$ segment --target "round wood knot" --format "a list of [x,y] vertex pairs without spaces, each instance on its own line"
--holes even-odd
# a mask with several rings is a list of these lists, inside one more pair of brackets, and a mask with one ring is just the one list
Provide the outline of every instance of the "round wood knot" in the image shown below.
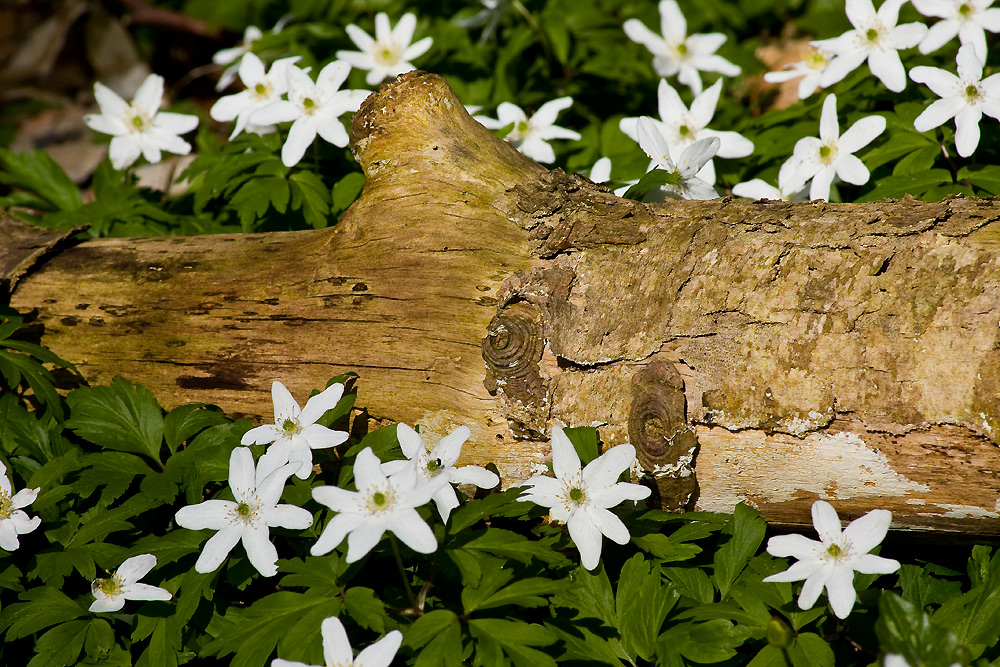
[[698,443],[695,432],[687,422],[683,381],[672,364],[655,360],[632,377],[632,401],[628,423],[630,442],[635,446],[638,463],[656,481],[661,506],[665,509],[684,509],[689,502],[696,488],[693,465]]
[[515,394],[538,382],[538,363],[542,358],[543,346],[542,329],[537,309],[525,303],[515,303],[507,307],[493,318],[487,330],[487,335],[482,342],[482,354],[488,370],[486,386],[493,393],[502,385],[508,394]]

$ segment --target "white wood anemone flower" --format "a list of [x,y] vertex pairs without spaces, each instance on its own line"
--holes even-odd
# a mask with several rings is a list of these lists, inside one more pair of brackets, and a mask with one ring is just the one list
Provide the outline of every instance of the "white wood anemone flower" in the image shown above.
[[571,539],[579,551],[583,567],[590,571],[598,566],[602,547],[602,535],[619,544],[626,544],[631,537],[622,520],[608,510],[627,500],[637,501],[647,498],[651,492],[649,488],[641,485],[618,481],[619,476],[635,462],[635,449],[630,443],[613,447],[583,467],[574,446],[560,426],[554,426],[552,430],[552,461],[555,477],[535,474],[524,483],[528,490],[518,500],[531,502],[550,509],[550,517],[554,521],[566,524]]
[[1000,32],[1000,8],[992,8],[994,0],[913,0],[912,4],[922,15],[942,19],[932,25],[918,47],[921,53],[926,54],[933,52],[957,36],[963,46],[969,44],[973,46],[981,60],[986,61],[987,45],[985,31]]
[[[336,617],[329,617],[322,622],[321,628],[324,662],[325,667],[389,667],[402,642],[402,633],[394,629],[374,643],[364,649],[355,657],[348,637],[341,621]],[[314,667],[298,661],[291,661],[278,658],[271,661],[271,667]]]
[[278,527],[301,530],[311,527],[313,520],[311,512],[297,506],[278,503],[286,481],[299,465],[290,463],[279,467],[268,467],[263,463],[255,469],[252,452],[246,447],[236,447],[230,456],[229,482],[235,501],[213,499],[179,509],[176,515],[177,525],[192,530],[214,530],[218,532],[207,541],[195,565],[195,571],[202,573],[212,572],[218,568],[238,542],[242,541],[251,564],[264,576],[273,576],[277,571],[277,551],[269,538],[269,527]]
[[[703,139],[714,137],[719,138],[719,147],[714,157],[727,158],[746,157],[754,151],[754,144],[737,132],[713,130],[707,127],[714,115],[721,92],[722,84],[720,80],[696,96],[688,109],[676,90],[662,78],[658,87],[658,107],[659,119],[651,119],[669,146],[671,154],[678,155],[686,148]],[[638,127],[639,117],[630,117],[621,119],[619,126],[623,133],[638,143]],[[716,176],[713,159],[709,159],[699,171],[698,177],[710,185],[715,184]]]
[[868,553],[882,542],[891,522],[891,511],[876,509],[855,520],[842,530],[836,510],[826,501],[818,500],[812,504],[812,520],[821,541],[812,540],[797,534],[770,537],[766,551],[774,557],[791,557],[799,559],[785,571],[764,578],[763,582],[789,582],[805,580],[798,601],[800,609],[812,609],[824,587],[831,607],[838,618],[845,619],[852,610],[856,597],[853,581],[855,571],[867,574],[889,574],[899,569],[900,562]]
[[122,609],[126,600],[171,600],[171,592],[159,587],[138,582],[155,567],[157,560],[153,554],[143,554],[126,559],[110,578],[98,578],[92,584],[92,590],[95,600],[88,609],[92,612],[115,612]]
[[573,101],[571,97],[563,97],[545,103],[529,118],[521,107],[509,102],[504,102],[497,106],[497,119],[484,116],[473,116],[476,120],[489,129],[498,130],[513,124],[513,130],[504,138],[520,152],[538,162],[547,164],[555,161],[555,152],[548,142],[553,139],[579,140],[582,136],[575,131],[555,125],[558,114],[572,105]]
[[293,166],[299,162],[307,149],[318,135],[326,141],[339,147],[346,147],[350,139],[339,117],[346,113],[356,112],[370,91],[364,90],[340,90],[350,71],[352,65],[342,60],[336,60],[325,66],[319,73],[315,83],[306,71],[293,64],[286,67],[288,81],[287,100],[274,101],[251,114],[249,122],[260,125],[270,125],[291,121],[292,125],[282,149],[282,161],[285,166]]
[[714,188],[697,175],[707,162],[717,153],[720,143],[719,137],[710,137],[701,139],[683,149],[679,161],[675,164],[671,158],[669,144],[651,118],[641,117],[638,124],[638,138],[640,147],[651,158],[653,168],[660,169],[669,173],[671,177],[668,183],[659,188],[664,195],[693,200],[715,199],[718,195]]
[[30,533],[40,525],[41,521],[40,517],[31,517],[22,510],[36,500],[40,488],[23,489],[14,494],[12,483],[6,474],[7,468],[0,460],[0,549],[11,552],[15,551],[20,545],[18,535]]
[[354,473],[357,492],[333,486],[321,486],[313,489],[313,498],[337,513],[328,523],[310,553],[315,556],[325,555],[341,544],[346,536],[348,544],[346,560],[350,564],[362,558],[375,546],[387,531],[395,535],[415,552],[427,554],[436,550],[437,544],[433,531],[415,509],[427,503],[449,482],[446,476],[438,476],[421,485],[415,465],[405,465],[398,473],[388,476],[383,472],[380,461],[369,446],[356,455]]
[[379,12],[375,18],[375,34],[374,38],[353,23],[345,27],[348,36],[361,51],[338,50],[335,57],[346,62],[359,69],[367,70],[366,81],[369,85],[375,86],[385,79],[416,69],[411,61],[427,52],[433,44],[433,38],[427,37],[411,44],[417,20],[413,13],[404,14],[393,29],[386,12]]
[[196,116],[158,111],[163,99],[164,81],[162,77],[151,73],[141,84],[131,103],[126,102],[111,89],[98,82],[94,85],[94,91],[101,113],[84,115],[84,122],[95,131],[112,136],[109,148],[109,156],[114,169],[123,169],[131,165],[142,155],[151,163],[159,163],[163,151],[181,155],[190,154],[191,146],[179,136],[195,129],[199,121]]
[[810,199],[829,199],[831,185],[835,177],[856,185],[866,184],[871,174],[861,160],[853,154],[870,143],[886,129],[886,120],[880,116],[870,116],[860,119],[841,135],[837,115],[835,94],[829,94],[824,100],[820,119],[819,136],[802,138],[795,144],[792,157],[800,164],[802,182],[812,179],[809,192]]
[[820,87],[827,87],[841,80],[867,60],[870,71],[877,78],[891,91],[900,92],[906,87],[906,72],[897,51],[917,46],[929,31],[926,25],[915,22],[897,26],[899,10],[906,0],[885,0],[876,12],[871,0],[846,0],[846,15],[854,28],[835,38],[813,42],[813,46],[832,52],[835,56],[827,66],[820,80]]
[[398,423],[397,428],[397,439],[407,459],[384,462],[381,467],[387,476],[401,472],[406,465],[414,465],[417,472],[419,484],[425,484],[437,477],[444,477],[449,483],[443,486],[432,497],[443,522],[447,522],[451,512],[460,505],[453,484],[470,484],[487,490],[499,485],[500,479],[496,474],[482,467],[470,465],[459,467],[453,467],[461,453],[462,444],[471,436],[471,430],[466,426],[460,426],[443,438],[429,451],[419,433],[404,423]]
[[980,134],[979,124],[984,113],[1000,120],[1000,74],[994,74],[982,80],[984,63],[972,44],[965,44],[959,50],[957,56],[957,76],[942,69],[924,66],[913,67],[910,71],[910,78],[929,87],[940,99],[928,106],[914,121],[916,131],[923,132],[939,126],[954,117],[956,127],[955,140],[957,153],[963,157],[970,157],[979,146]]
[[216,85],[216,90],[221,91],[228,87],[236,78],[242,58],[251,51],[253,44],[263,36],[261,29],[251,25],[245,29],[241,43],[237,46],[221,49],[213,55],[212,60],[216,65],[227,66]]
[[686,21],[675,0],[661,0],[658,6],[661,20],[661,35],[654,33],[638,19],[627,19],[622,27],[629,39],[646,47],[654,55],[653,66],[657,74],[665,77],[677,75],[680,82],[688,86],[694,95],[698,95],[702,90],[700,71],[716,72],[731,77],[740,75],[741,71],[739,67],[715,53],[727,38],[723,33],[696,34],[688,36]]
[[793,156],[783,163],[779,171],[777,188],[759,178],[733,185],[732,191],[734,195],[747,198],[789,201],[804,201],[806,195],[805,180],[802,176],[802,165]]
[[307,479],[312,472],[312,450],[334,447],[346,441],[348,437],[348,432],[334,430],[315,423],[329,410],[335,407],[344,394],[344,384],[336,383],[308,399],[304,408],[300,407],[286,387],[279,381],[273,381],[272,388],[275,422],[250,429],[241,437],[241,446],[272,443],[261,458],[260,465],[273,469],[290,462],[299,466],[295,473],[298,478]]
[[806,99],[819,89],[822,77],[831,59],[831,53],[811,45],[802,60],[788,65],[783,70],[764,73],[764,80],[770,83],[780,83],[801,77],[797,91],[799,99]]
[[231,140],[245,130],[252,133],[263,134],[274,131],[274,125],[260,125],[249,122],[251,115],[268,104],[281,100],[288,87],[287,67],[300,60],[298,56],[276,60],[266,72],[263,62],[253,53],[248,53],[243,56],[238,69],[240,78],[246,89],[235,94],[224,96],[215,102],[209,112],[213,119],[222,122],[237,121],[229,138]]

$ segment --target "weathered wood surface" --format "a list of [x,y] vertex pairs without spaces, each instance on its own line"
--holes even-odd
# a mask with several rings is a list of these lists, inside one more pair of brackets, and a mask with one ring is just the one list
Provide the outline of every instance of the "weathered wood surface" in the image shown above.
[[698,483],[694,507],[722,511],[745,499],[779,524],[808,523],[808,505],[817,497],[828,498],[847,516],[878,506],[892,509],[897,527],[1000,534],[1000,351],[1000,208],[994,201],[954,199],[928,205],[912,199],[871,204],[785,203],[725,199],[648,205],[616,199],[607,189],[532,163],[473,121],[439,77],[413,72],[372,94],[355,118],[351,144],[367,178],[362,197],[336,226],[326,230],[280,234],[87,241],[47,259],[17,283],[12,305],[36,311],[47,344],[98,383],[118,374],[149,386],[164,403],[210,402],[257,419],[270,419],[270,380],[282,379],[298,397],[344,370],[360,372],[359,403],[374,417],[420,423],[432,438],[463,422],[473,430],[466,461],[496,461],[509,484],[525,477],[547,457],[547,433],[553,423],[599,426],[605,443],[633,442],[667,498],[684,499],[693,489],[692,457]]

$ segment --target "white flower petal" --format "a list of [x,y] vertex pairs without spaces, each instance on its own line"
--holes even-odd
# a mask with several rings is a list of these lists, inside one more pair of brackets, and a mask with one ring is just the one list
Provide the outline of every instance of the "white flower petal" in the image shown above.
[[318,394],[309,398],[305,406],[299,415],[299,420],[301,424],[313,424],[327,412],[335,407],[342,397],[344,392],[344,385],[339,383],[335,383]]
[[581,464],[579,457],[572,443],[561,427],[553,425],[551,440],[553,471],[559,479],[565,479],[580,472]]
[[228,556],[231,551],[243,536],[243,529],[239,526],[230,523],[221,529],[206,542],[195,566],[196,571],[200,573],[207,573],[215,571]]
[[593,522],[584,514],[578,512],[569,518],[567,526],[571,539],[579,551],[581,558],[581,563],[586,570],[593,570],[599,564],[602,545],[602,534]]
[[147,574],[155,567],[157,560],[155,556],[151,554],[143,554],[141,555],[132,557],[124,561],[118,568],[116,573],[124,582],[131,583],[136,582]]
[[325,664],[331,666],[338,665],[349,666],[355,661],[351,645],[341,621],[336,617],[328,617],[321,623],[321,632],[324,658]]
[[[354,660],[353,667],[389,667],[401,644],[403,638],[401,631],[393,630],[376,642],[362,650]],[[344,665],[351,664],[347,662],[337,663],[327,662],[331,665],[339,664]]]
[[267,525],[255,526],[248,524],[243,531],[242,540],[249,560],[260,573],[266,577],[274,576],[277,572],[276,562],[278,557],[276,549],[269,539]]

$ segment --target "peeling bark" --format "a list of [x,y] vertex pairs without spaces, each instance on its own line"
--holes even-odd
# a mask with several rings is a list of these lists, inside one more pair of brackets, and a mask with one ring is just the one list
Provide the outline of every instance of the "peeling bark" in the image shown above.
[[524,478],[548,456],[547,435],[553,423],[599,426],[605,444],[633,441],[666,506],[724,510],[745,499],[778,524],[808,523],[811,500],[823,496],[849,516],[877,506],[892,509],[897,527],[1000,534],[1000,386],[1000,208],[991,200],[952,199],[926,204],[911,198],[870,204],[788,203],[725,199],[645,205],[616,198],[602,186],[533,164],[472,120],[439,77],[411,72],[373,94],[355,117],[351,145],[367,177],[362,197],[337,225],[327,230],[281,234],[88,241],[51,258],[16,285],[12,304],[36,311],[48,345],[98,383],[118,374],[147,385],[168,405],[203,400],[258,419],[270,416],[269,381],[282,378],[298,396],[346,369],[361,373],[359,402],[372,416],[420,423],[433,438],[464,422],[474,430],[466,461],[496,461],[508,484]]

